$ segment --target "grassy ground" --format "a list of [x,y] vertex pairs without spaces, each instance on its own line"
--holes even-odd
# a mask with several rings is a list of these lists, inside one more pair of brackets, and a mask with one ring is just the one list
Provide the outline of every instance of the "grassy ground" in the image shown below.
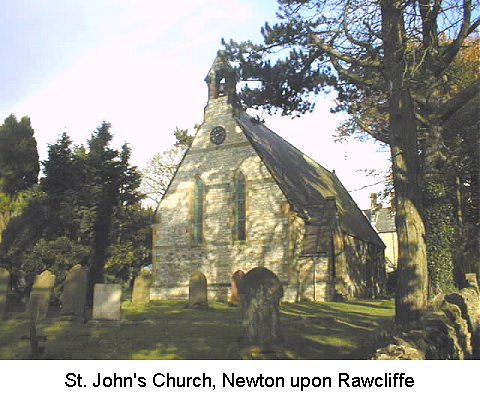
[[[122,318],[121,322],[91,321],[84,323],[73,322],[58,317],[57,310],[53,310],[45,322],[38,324],[38,334],[47,336],[46,346],[46,359],[238,359],[242,357],[238,339],[241,333],[241,317],[239,309],[222,303],[214,303],[209,310],[186,309],[186,302],[178,301],[151,302],[148,306],[139,307],[125,301],[122,306]],[[291,359],[367,359],[379,344],[375,333],[390,326],[394,312],[392,301],[357,301],[347,303],[337,302],[286,304],[282,306],[281,325],[283,339],[277,357]],[[21,313],[10,313],[4,321],[0,321],[0,359],[25,359],[29,357],[30,343],[21,336],[28,336],[28,324]]]

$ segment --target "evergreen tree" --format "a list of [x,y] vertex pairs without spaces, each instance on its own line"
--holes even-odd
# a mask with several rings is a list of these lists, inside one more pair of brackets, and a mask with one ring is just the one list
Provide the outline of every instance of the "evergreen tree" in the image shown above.
[[110,131],[110,123],[103,122],[92,135],[88,143],[88,152],[86,158],[86,176],[89,183],[88,192],[90,198],[89,207],[91,222],[89,235],[90,243],[90,284],[91,288],[90,292],[93,297],[93,284],[103,282],[104,265],[107,259],[107,251],[110,244],[110,232],[114,210],[118,204],[119,200],[120,176],[118,166],[118,152],[108,147],[112,138]]
[[[344,110],[357,117],[353,124],[357,128],[389,144],[392,156],[392,167],[396,205],[396,221],[399,238],[399,275],[396,303],[396,320],[401,325],[416,324],[426,306],[427,290],[427,264],[425,234],[425,217],[421,177],[423,172],[427,182],[427,193],[431,196],[429,208],[442,203],[442,190],[435,190],[437,183],[443,185],[437,172],[441,169],[442,121],[471,99],[478,87],[472,87],[458,94],[455,99],[446,98],[441,92],[446,75],[466,39],[480,25],[480,20],[472,18],[478,13],[470,0],[449,2],[448,7],[437,1],[419,1],[383,0],[376,2],[362,1],[309,1],[281,0],[278,15],[280,22],[272,26],[266,24],[262,31],[264,43],[259,46],[250,42],[225,44],[227,52],[232,59],[239,61],[239,72],[244,79],[256,81],[253,87],[247,85],[239,96],[247,106],[264,107],[271,111],[281,109],[283,114],[296,115],[313,110],[316,94],[332,85],[338,92],[339,109]],[[372,112],[371,124],[363,118],[358,118],[362,106],[367,106]],[[429,234],[440,236],[434,230],[442,224],[432,220],[429,225]],[[447,39],[443,44],[438,38],[441,28]],[[386,117],[379,120],[375,120],[373,110]],[[421,123],[427,128],[421,132]]]
[[39,159],[36,142],[29,117],[23,117],[19,122],[13,114],[6,118],[4,122],[0,127],[0,243],[2,239],[2,233],[13,215],[21,210],[24,205],[22,199],[22,195],[33,187],[37,182],[39,170]]
[[[94,284],[103,281],[106,266],[113,278],[122,281],[134,275],[139,268],[150,260],[150,225],[151,211],[141,209],[139,202],[142,198],[137,189],[140,183],[140,175],[136,167],[130,165],[130,148],[125,144],[120,151],[110,148],[112,137],[109,123],[103,123],[93,134],[86,147],[82,146],[75,147],[66,133],[62,134],[56,142],[49,146],[47,160],[42,163],[44,174],[37,191],[28,202],[22,214],[12,219],[5,231],[5,239],[2,245],[0,263],[10,266],[15,287],[21,291],[28,290],[36,273],[45,268],[52,270],[57,276],[56,284],[61,286],[66,270],[78,262],[90,268],[90,295]],[[128,255],[127,259],[122,261],[122,257]]]
[[20,192],[27,190],[37,183],[39,168],[39,160],[36,142],[33,129],[29,117],[23,117],[19,122],[13,114],[5,119],[4,123],[0,128],[0,190],[9,196],[14,196]]

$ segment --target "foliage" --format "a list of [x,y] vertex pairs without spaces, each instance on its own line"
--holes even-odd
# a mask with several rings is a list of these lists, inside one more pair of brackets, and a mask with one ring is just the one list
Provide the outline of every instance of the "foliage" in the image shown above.
[[[425,247],[425,220],[423,195],[419,177],[423,176],[432,183],[425,186],[427,190],[444,183],[439,172],[443,170],[443,124],[478,92],[478,82],[450,97],[444,95],[451,82],[452,65],[467,39],[479,25],[478,6],[470,1],[451,1],[447,2],[386,0],[377,2],[344,0],[336,2],[325,1],[281,0],[278,15],[279,22],[274,25],[265,24],[262,30],[263,44],[224,42],[227,54],[232,59],[238,61],[240,77],[248,81],[255,81],[255,87],[246,86],[239,95],[246,106],[264,107],[269,111],[281,110],[284,115],[298,115],[313,110],[317,94],[330,85],[337,90],[337,111],[346,111],[352,118],[339,128],[342,135],[368,135],[390,145],[392,157],[399,240],[400,263],[397,297],[397,321],[402,324],[417,320],[426,302],[427,265]],[[435,229],[442,223],[432,218],[427,221],[428,237],[438,241],[445,235]],[[435,197],[438,192],[427,193],[431,201],[427,206],[435,211],[428,216],[439,215],[444,199]],[[452,225],[451,217],[446,214],[446,224]],[[443,245],[448,252],[448,242]]]
[[105,272],[111,279],[122,282],[131,281],[139,272],[141,268],[151,263],[151,246],[152,234],[150,224],[153,218],[153,210],[141,208],[139,204],[121,209],[115,214],[113,232],[115,232],[112,244],[109,249],[109,257],[106,262],[105,267]]
[[188,134],[188,129],[181,129],[177,127],[174,132],[176,142],[173,147],[155,155],[152,159],[148,161],[147,165],[142,172],[142,177],[141,192],[150,200],[154,202],[156,208],[157,208],[167,189],[185,153],[193,141],[194,136]]
[[0,243],[2,239],[2,233],[8,224],[12,216],[18,215],[25,205],[25,199],[28,195],[28,192],[37,182],[39,170],[39,161],[34,132],[28,117],[23,117],[19,122],[13,114],[6,118],[4,122],[0,127]]
[[[189,148],[193,142],[194,136],[188,134],[188,129],[181,129],[177,127],[175,128],[174,134],[176,141],[175,146],[184,148],[185,150]],[[194,130],[198,128],[196,124],[194,128]]]
[[476,272],[480,277],[480,263],[478,255],[480,254],[480,243],[478,239],[480,235],[480,140],[480,120],[478,111],[480,107],[480,94],[475,99],[463,107],[446,123],[445,130],[446,134],[445,145],[448,152],[447,164],[444,173],[449,182],[446,188],[449,205],[450,203],[455,220],[455,233],[452,245],[456,255],[456,282],[462,283],[465,272]]
[[55,287],[62,287],[67,271],[73,266],[77,264],[85,265],[88,259],[89,249],[85,246],[71,240],[64,236],[51,240],[39,239],[33,247],[24,255],[21,273],[21,280],[25,287],[30,287],[33,283],[36,275],[40,274],[43,270],[48,270],[55,275]]
[[[136,167],[130,165],[130,148],[125,144],[119,151],[110,147],[111,137],[110,124],[103,122],[92,135],[86,146],[74,146],[68,135],[64,132],[56,142],[49,146],[47,159],[42,163],[44,174],[37,189],[24,202],[23,211],[12,219],[5,230],[0,262],[11,270],[13,286],[22,293],[32,284],[34,275],[44,269],[49,269],[56,274],[56,285],[61,286],[66,270],[79,262],[90,269],[90,287],[103,280],[104,268],[107,264],[114,278],[122,280],[131,276],[144,264],[150,262],[150,231],[151,211],[142,209],[140,205],[141,195],[138,190],[140,183],[140,175]],[[137,258],[127,264],[119,258],[127,253],[118,250],[126,247],[133,248],[133,256]]]
[[0,244],[0,263],[10,271],[13,288],[19,291],[23,294],[25,289],[25,283],[23,279],[22,265],[25,254],[34,246],[37,241],[41,239],[44,233],[44,228],[48,225],[49,219],[47,209],[45,206],[45,194],[41,193],[35,193],[28,200],[27,204],[23,212],[10,220],[4,232],[2,241]]
[[176,171],[178,166],[184,155],[185,149],[179,146],[165,150],[164,152],[158,153],[151,159],[147,162],[147,166],[142,171],[142,183],[141,190],[149,200],[153,201],[155,205],[155,208],[157,208],[167,189]]
[[29,117],[23,117],[19,122],[13,114],[5,119],[4,124],[0,126],[0,191],[10,196],[17,194],[32,187],[37,181],[39,170],[38,154],[33,130],[30,121]]

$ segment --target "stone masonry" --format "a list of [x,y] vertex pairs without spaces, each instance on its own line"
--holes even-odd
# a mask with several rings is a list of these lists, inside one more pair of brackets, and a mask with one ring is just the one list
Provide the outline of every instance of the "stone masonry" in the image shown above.
[[[194,269],[202,269],[209,282],[216,282],[215,286],[209,289],[210,297],[229,298],[224,289],[228,290],[233,273],[237,270],[247,271],[255,267],[262,266],[272,270],[284,281],[288,281],[288,261],[289,245],[288,214],[284,210],[287,200],[233,118],[231,105],[226,102],[226,96],[211,101],[205,112],[205,122],[199,130],[192,145],[161,204],[154,227],[154,260],[155,282],[152,288],[152,298],[185,298],[190,274]],[[245,242],[233,241],[233,229],[234,211],[233,207],[234,175],[241,171],[246,178],[247,238]],[[192,190],[195,176],[201,177],[206,189],[204,208],[204,244],[199,247],[192,244],[190,222],[192,218]],[[212,128],[219,125],[226,127],[227,136],[224,143],[218,147],[210,141],[209,134]]]
[[[378,267],[368,264],[368,256],[371,242],[378,247],[383,262],[383,244],[353,201],[336,177],[245,113],[236,100],[234,71],[225,60],[218,56],[206,79],[209,89],[208,102],[204,112],[204,120],[161,201],[153,226],[153,282],[150,293],[150,299],[187,299],[189,278],[193,270],[199,270],[204,273],[208,283],[209,300],[229,301],[232,276],[237,270],[246,273],[256,267],[263,267],[272,271],[281,281],[284,291],[283,301],[313,300],[320,301],[333,298],[337,292],[344,297],[374,295],[380,291],[372,288],[379,281],[376,277]],[[245,240],[236,240],[236,180],[241,174],[245,179]],[[222,126],[227,136],[218,144],[211,140],[212,129]],[[202,207],[195,207],[195,182],[201,182]],[[194,217],[202,214],[201,230],[203,234],[200,242],[194,240],[200,231]]]

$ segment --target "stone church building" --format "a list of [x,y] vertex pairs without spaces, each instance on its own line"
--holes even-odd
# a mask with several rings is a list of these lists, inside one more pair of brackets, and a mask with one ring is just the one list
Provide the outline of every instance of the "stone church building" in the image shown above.
[[356,297],[372,297],[383,291],[385,277],[384,244],[334,173],[328,171],[244,111],[236,100],[236,75],[230,64],[218,56],[207,75],[208,101],[204,114],[204,120],[176,172],[160,204],[153,227],[153,284],[151,291],[151,299],[187,299],[190,273],[198,269],[204,273],[208,282],[208,291],[210,299],[229,300],[232,276],[238,270],[245,272],[260,265],[276,273],[284,285],[284,301],[321,300]]

